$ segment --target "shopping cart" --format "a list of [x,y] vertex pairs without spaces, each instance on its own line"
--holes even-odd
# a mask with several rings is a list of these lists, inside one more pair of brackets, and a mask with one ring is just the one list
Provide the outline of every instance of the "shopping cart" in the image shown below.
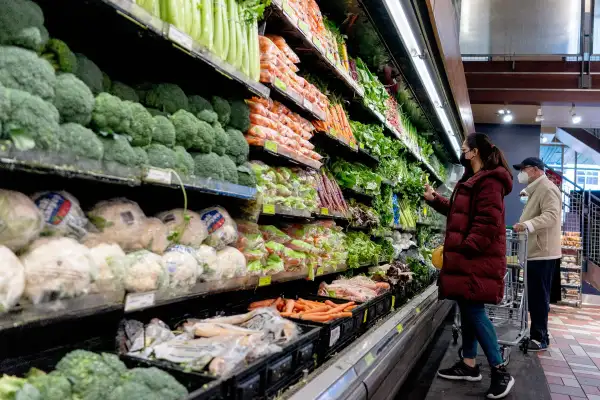
[[[506,244],[507,269],[505,277],[504,297],[498,305],[485,305],[486,312],[492,323],[495,326],[502,355],[505,364],[509,364],[511,347],[518,346],[526,354],[529,344],[528,329],[527,283],[527,233],[515,233],[511,229],[506,229]],[[453,333],[454,343],[457,343],[460,332],[461,319],[458,305],[455,305],[455,319],[453,327]],[[462,360],[462,346],[459,350],[459,356]]]

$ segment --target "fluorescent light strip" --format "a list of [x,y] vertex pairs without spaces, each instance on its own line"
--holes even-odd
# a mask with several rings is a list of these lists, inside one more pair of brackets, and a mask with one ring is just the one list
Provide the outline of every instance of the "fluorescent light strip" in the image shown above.
[[411,56],[412,61],[434,107],[444,130],[450,141],[457,156],[461,155],[457,137],[454,133],[451,124],[442,104],[443,104],[428,69],[427,65],[421,57],[422,53],[417,41],[410,27],[407,17],[399,0],[384,0],[387,9],[391,16],[397,31],[400,35],[405,46]]

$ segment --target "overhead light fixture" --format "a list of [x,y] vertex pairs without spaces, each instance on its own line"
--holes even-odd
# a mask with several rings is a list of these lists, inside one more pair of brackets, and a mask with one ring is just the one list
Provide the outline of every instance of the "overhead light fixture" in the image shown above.
[[501,118],[504,123],[510,123],[513,119],[513,115],[511,111],[505,106],[505,107],[499,110],[498,109],[497,115]]
[[502,115],[506,114],[505,113],[505,109],[499,109],[497,113],[497,114]]
[[541,143],[548,143],[549,140],[548,137],[543,134],[541,134]]
[[544,121],[544,118],[541,107],[539,107],[537,111],[537,114],[535,118],[535,122],[540,122]]
[[575,105],[576,104],[572,103],[572,107],[570,112],[571,116],[571,120],[573,124],[578,124],[582,121],[582,117],[581,116],[576,114],[575,111]]
[[457,157],[460,155],[460,145],[449,119],[433,80],[428,67],[423,58],[422,52],[415,35],[411,28],[407,17],[402,6],[398,0],[385,0],[385,5],[404,44],[411,56],[411,59],[420,79],[424,86],[431,102],[434,106],[436,113]]
[[513,119],[513,115],[509,113],[507,114],[505,114],[502,118],[503,122],[508,123],[510,123]]

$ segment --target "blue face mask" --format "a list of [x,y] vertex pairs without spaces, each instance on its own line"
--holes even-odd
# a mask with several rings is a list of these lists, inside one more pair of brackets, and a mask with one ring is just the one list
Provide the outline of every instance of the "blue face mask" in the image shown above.
[[528,196],[520,196],[520,200],[522,204],[527,204],[528,200]]

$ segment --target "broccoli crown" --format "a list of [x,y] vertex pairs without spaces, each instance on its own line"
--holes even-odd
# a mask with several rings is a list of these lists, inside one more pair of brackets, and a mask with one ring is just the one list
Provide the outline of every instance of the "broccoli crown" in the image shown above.
[[139,97],[136,91],[131,87],[123,83],[118,81],[114,81],[110,87],[109,93],[120,98],[122,100],[126,100],[134,102],[140,102]]
[[169,119],[161,115],[157,115],[152,118],[154,122],[152,132],[152,142],[160,143],[171,148],[175,143],[176,134],[174,125]]
[[153,85],[152,88],[145,94],[145,105],[149,107],[155,108],[168,113],[172,114],[180,110],[188,110],[188,99],[183,90],[178,85],[167,83]]
[[224,126],[228,125],[230,119],[231,109],[230,105],[228,101],[218,96],[212,96],[212,104],[214,111],[218,114],[219,122]]
[[256,187],[256,177],[254,173],[247,163],[237,167],[238,179],[238,184],[250,187]]
[[107,400],[163,400],[159,395],[154,393],[150,388],[141,383],[136,382],[132,381],[124,382],[108,394]]
[[222,162],[221,157],[214,153],[202,154],[204,153],[197,153],[193,155],[194,159],[194,171],[196,176],[207,178],[212,178],[220,180],[224,180],[224,174]]
[[54,70],[48,61],[40,57],[33,51],[18,47],[8,46],[0,46],[0,84],[8,88],[23,90],[50,102],[55,96],[54,88],[56,81],[56,75]]
[[196,114],[197,118],[210,124],[213,124],[218,121],[218,115],[213,111],[208,110],[206,109],[207,110],[203,110]]
[[170,120],[174,126],[176,134],[176,144],[182,146],[187,149],[193,147],[198,132],[199,126],[197,118],[192,114],[184,110],[179,110],[169,117]]
[[221,156],[224,155],[229,143],[229,136],[221,126],[220,122],[214,122],[212,126],[214,131],[215,140],[215,144],[213,148],[214,152]]
[[210,102],[204,98],[198,95],[193,95],[188,97],[188,103],[189,111],[198,117],[198,114],[204,110],[213,111],[213,108]]
[[192,148],[199,151],[203,153],[210,153],[214,148],[216,143],[215,138],[215,133],[213,127],[209,124],[203,121],[196,119],[197,129],[198,129]]
[[191,154],[186,151],[182,146],[174,146],[175,158],[175,164],[174,168],[176,171],[185,175],[192,175],[194,172],[194,159]]
[[36,51],[41,50],[47,41],[47,32],[43,26],[44,22],[44,16],[40,7],[35,2],[28,0],[0,0],[0,34],[0,44],[5,45],[13,45],[30,49]]
[[53,38],[48,41],[42,54],[42,58],[46,59],[53,67],[57,71],[68,73],[75,73],[77,69],[77,58],[75,55],[70,49],[66,43],[58,39]]
[[111,79],[107,73],[103,72],[102,71],[103,85],[103,91],[108,92],[110,92],[110,90],[112,87],[112,83]]
[[[162,116],[167,117],[170,115],[167,113],[154,108],[147,107],[148,112],[150,112],[152,116]],[[136,91],[138,94],[139,96],[139,92]]]
[[223,179],[226,181],[237,184],[238,182],[238,176],[236,164],[227,156],[223,155],[221,158],[221,162],[223,170]]
[[4,88],[0,84],[0,126],[2,130],[0,137],[5,138],[10,138],[11,134],[16,134],[21,133],[27,135],[33,139],[37,148],[57,151],[59,148],[59,142],[57,136],[59,129],[59,114],[57,109],[51,104],[43,100],[39,97],[21,90]]
[[132,147],[126,137],[119,135],[115,135],[113,138],[101,139],[104,147],[104,160],[109,161],[113,161],[128,166],[135,166],[137,159],[136,151]]
[[113,133],[128,133],[130,125],[130,116],[131,110],[129,107],[125,107],[124,103],[117,97],[105,92],[96,95],[94,109],[92,115],[92,124],[95,129],[102,132]]
[[58,139],[62,150],[68,153],[74,154],[78,156],[84,157],[96,160],[102,160],[104,153],[104,147],[102,141],[98,138],[94,132],[77,123],[67,123],[60,126],[58,133]]
[[97,95],[105,90],[104,87],[104,77],[102,72],[97,65],[82,54],[76,54],[77,60],[77,68],[75,73],[79,79],[81,79],[90,89],[94,95]]
[[144,146],[151,143],[154,125],[154,120],[151,114],[141,104],[128,101],[124,101],[123,104],[128,110],[130,120],[128,125],[129,129],[122,133],[126,133],[130,135],[132,139],[131,144],[134,146]]
[[236,100],[231,102],[231,113],[229,122],[229,126],[238,130],[242,132],[246,132],[250,126],[250,119],[249,117],[250,113],[249,108],[246,103],[242,100]]
[[249,146],[245,138],[242,133],[238,130],[234,129],[229,129],[226,131],[229,137],[229,142],[228,146],[226,150],[226,154],[237,164],[235,165],[240,165],[247,161],[249,153]]
[[161,144],[154,143],[150,145],[145,147],[148,159],[148,164],[155,167],[162,168],[175,168],[176,164],[176,158],[175,151]]
[[132,147],[134,154],[133,165],[138,166],[148,165],[148,156],[146,152],[143,148],[139,147]]
[[68,73],[58,75],[56,80],[55,91],[55,95],[53,103],[59,111],[61,123],[66,123],[71,122],[83,125],[88,125],[91,120],[95,102],[94,96],[89,88],[79,79],[75,75]]
[[32,385],[39,391],[42,400],[59,400],[70,399],[72,395],[71,390],[71,384],[67,378],[62,373],[54,371],[49,374],[38,374],[28,378],[28,382]]
[[125,374],[124,379],[128,382],[134,382],[146,386],[162,400],[180,400],[186,397],[188,393],[185,387],[169,374],[155,367],[149,368],[135,368],[130,370]]

